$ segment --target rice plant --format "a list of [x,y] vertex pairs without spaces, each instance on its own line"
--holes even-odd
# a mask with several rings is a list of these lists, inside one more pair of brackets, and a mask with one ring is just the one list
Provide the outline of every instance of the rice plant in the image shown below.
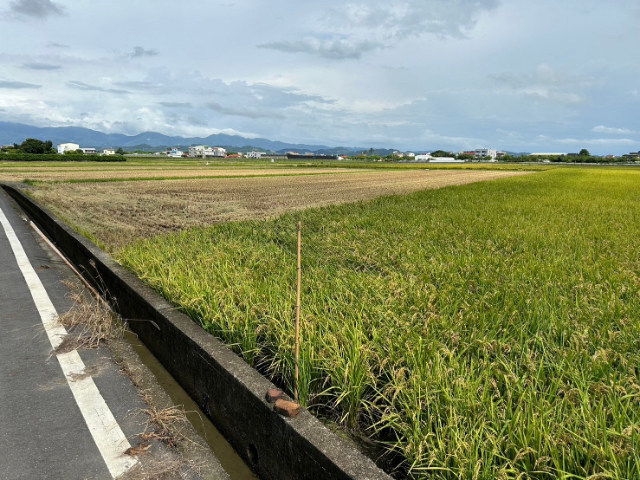
[[290,213],[271,220],[226,223],[136,242],[121,250],[120,261],[247,360],[284,385],[292,386],[297,220],[303,221],[303,324],[301,401],[338,421],[355,434],[369,436],[403,459],[399,472],[414,479],[553,479],[640,479],[640,169],[558,169],[529,175]]

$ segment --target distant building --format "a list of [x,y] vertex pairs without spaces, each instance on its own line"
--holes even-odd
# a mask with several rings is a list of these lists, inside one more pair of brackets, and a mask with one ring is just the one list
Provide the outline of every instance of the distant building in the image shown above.
[[562,156],[567,154],[565,153],[532,153],[528,156],[547,156],[545,157],[552,156]]
[[456,159],[453,157],[434,157],[428,162],[431,163],[465,163],[465,161],[461,159]]
[[415,162],[432,163],[464,163],[464,160],[458,160],[453,157],[434,157],[427,153],[420,155],[415,155]]
[[198,158],[221,157],[226,157],[226,149],[219,147],[212,147],[206,146],[200,145],[202,146],[194,146],[190,147],[189,152],[189,157]]
[[[310,152],[304,153],[305,154],[300,154],[296,152],[287,152],[286,157],[290,159],[299,159],[308,160],[312,159],[333,160],[337,160],[337,155],[320,155],[322,154],[317,155]],[[275,156],[273,158],[278,158]],[[272,158],[271,156],[268,158]]]
[[81,148],[78,144],[70,143],[64,143],[66,144],[61,144],[57,145],[57,148],[58,154],[63,154],[68,151],[75,151]]
[[405,152],[404,155],[406,157],[414,158],[416,155],[415,153],[411,152]]
[[502,158],[508,155],[506,151],[498,151],[497,153],[497,157],[495,158]]
[[253,151],[246,154],[246,158],[255,159],[259,159],[266,155],[266,152],[261,152]]
[[476,158],[489,157],[494,161],[497,157],[497,150],[493,149],[476,149],[474,152]]
[[636,152],[632,152],[623,156],[623,158],[626,158],[632,160],[640,160],[640,151]]
[[172,149],[168,149],[167,152],[167,156],[173,158],[179,158],[183,157],[184,153],[179,149],[178,148],[174,148]]
[[103,150],[103,155],[107,156],[111,155],[115,155],[116,152],[115,149],[111,148],[108,148]]
[[94,148],[88,147],[90,148],[80,147],[80,149],[83,153],[88,155],[92,155],[97,153],[97,150]]

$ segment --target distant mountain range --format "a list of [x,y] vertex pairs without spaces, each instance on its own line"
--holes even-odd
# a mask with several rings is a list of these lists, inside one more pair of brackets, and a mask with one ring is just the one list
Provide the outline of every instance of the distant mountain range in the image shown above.
[[158,151],[168,147],[178,146],[185,147],[192,145],[204,145],[230,147],[245,151],[249,151],[254,148],[279,152],[292,151],[331,154],[352,154],[366,149],[362,148],[340,147],[331,147],[320,145],[294,144],[260,138],[247,138],[240,136],[221,134],[213,134],[207,137],[191,137],[169,136],[154,132],[146,132],[131,136],[123,134],[108,134],[87,128],[77,127],[37,127],[24,124],[5,122],[0,122],[0,145],[19,144],[28,138],[34,138],[45,141],[50,139],[54,145],[62,143],[76,143],[83,147],[104,148],[117,148],[121,147],[126,150]]
[[[236,151],[245,153],[255,149],[284,153],[288,151],[297,151],[301,153],[311,152],[316,154],[333,155],[351,155],[363,152],[370,153],[369,148],[355,147],[330,147],[323,145],[296,144],[270,140],[262,138],[248,138],[240,136],[221,134],[215,134],[205,137],[191,137],[169,136],[155,132],[144,132],[133,136],[122,134],[108,134],[98,131],[81,127],[37,127],[24,124],[8,122],[0,122],[0,145],[21,144],[26,138],[35,138],[43,141],[51,140],[54,146],[61,143],[76,143],[83,147],[92,147],[97,149],[122,147],[124,150],[152,152],[162,151],[169,147],[180,147],[186,149],[192,145],[200,145],[219,146]],[[373,154],[383,156],[393,153],[395,149],[378,148],[374,150]],[[523,152],[507,152],[511,155],[518,156],[528,154]],[[421,149],[415,153],[423,153],[430,150]]]

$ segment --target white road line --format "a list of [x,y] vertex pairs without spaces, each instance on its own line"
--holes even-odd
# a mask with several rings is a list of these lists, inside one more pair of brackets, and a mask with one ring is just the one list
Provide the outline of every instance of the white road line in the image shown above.
[[[84,377],[85,366],[78,352],[74,351],[57,355],[60,365],[75,399],[97,446],[111,474],[114,479],[123,474],[137,463],[136,459],[123,453],[131,446],[99,391],[93,379],[89,376]],[[34,301],[51,344],[54,349],[60,345],[67,333],[64,327],[56,322],[58,315],[43,285],[32,266],[18,238],[1,208],[0,211],[0,220],[9,241],[18,264],[32,295]]]

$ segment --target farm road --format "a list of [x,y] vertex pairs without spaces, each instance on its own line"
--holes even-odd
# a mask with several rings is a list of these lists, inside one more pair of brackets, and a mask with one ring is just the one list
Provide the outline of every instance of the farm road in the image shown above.
[[[79,478],[110,479],[114,477],[94,439],[71,389],[57,356],[51,354],[52,346],[45,323],[54,319],[45,317],[52,306],[58,313],[64,313],[73,306],[67,297],[68,289],[60,281],[70,275],[63,270],[63,261],[55,259],[39,245],[29,227],[9,202],[7,197],[0,189],[0,327],[3,333],[0,337],[0,479]],[[114,388],[123,405],[108,412],[118,412],[121,418],[126,417],[128,410],[138,407],[136,391],[117,381],[118,370],[112,365],[114,372],[103,372],[110,388]],[[121,450],[120,456],[106,453],[107,458],[114,461],[111,471],[120,475],[137,461],[122,454],[129,444],[121,432],[124,443],[114,447]],[[83,352],[81,361],[93,370],[104,370],[107,365],[96,352]],[[141,433],[138,426],[135,432],[129,434]]]
[[[129,379],[121,374],[106,348],[52,354],[53,348],[59,344],[66,333],[63,327],[55,322],[56,316],[69,310],[74,305],[68,297],[69,289],[61,281],[75,278],[68,268],[34,233],[5,193],[0,189],[0,360],[0,479],[114,479],[127,472],[132,474],[141,467],[139,458],[123,454],[127,448],[140,442],[140,435],[145,429],[146,416],[132,414],[146,407]],[[166,447],[158,442],[153,445],[154,455],[168,455]]]

